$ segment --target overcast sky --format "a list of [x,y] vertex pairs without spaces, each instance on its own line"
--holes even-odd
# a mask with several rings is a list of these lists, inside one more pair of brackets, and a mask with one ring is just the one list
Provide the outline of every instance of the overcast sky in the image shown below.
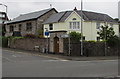
[[[52,7],[56,9],[59,13],[60,11],[73,10],[75,6],[76,8],[77,6],[78,11],[80,8],[80,1],[82,0],[17,0],[19,1],[13,0],[0,0],[0,3],[4,4],[8,6],[8,15],[9,19],[12,19],[20,15],[20,14],[24,14],[36,11],[39,11],[45,9],[50,8],[50,4],[52,4]],[[117,18],[118,16],[118,1],[120,0],[83,0],[83,9],[89,11],[104,13],[109,15],[114,18]],[[5,11],[5,7],[0,5],[0,11]]]

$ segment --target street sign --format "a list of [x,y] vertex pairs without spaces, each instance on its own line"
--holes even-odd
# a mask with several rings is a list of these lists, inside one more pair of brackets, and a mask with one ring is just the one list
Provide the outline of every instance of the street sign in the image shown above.
[[63,38],[68,38],[69,36],[69,34],[64,34],[60,36]]
[[49,36],[49,32],[47,30],[45,33],[45,36]]

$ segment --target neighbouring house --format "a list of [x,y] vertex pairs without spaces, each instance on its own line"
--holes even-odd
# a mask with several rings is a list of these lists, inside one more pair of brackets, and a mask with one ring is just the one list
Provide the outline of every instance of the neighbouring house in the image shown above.
[[[102,26],[108,25],[109,27],[113,27],[116,35],[119,36],[119,26],[117,21],[116,21],[108,15],[106,14],[99,13],[87,11],[82,11],[81,13],[81,10],[77,10],[76,8],[72,11],[66,11],[53,14],[44,22],[44,31],[45,33],[46,29],[51,32],[56,31],[66,31],[67,33],[67,34],[73,31],[75,31],[81,33],[81,15],[83,15],[83,30],[82,28],[83,32],[84,40],[100,40],[100,38],[98,34],[97,35],[98,30],[99,32],[100,26],[104,25]],[[45,34],[44,37],[46,37]]]
[[43,23],[47,18],[48,20],[49,16],[55,13],[57,13],[57,11],[53,8],[49,8],[51,9],[47,9],[39,11],[26,14],[23,14],[8,22],[7,21],[6,32],[5,36],[12,36],[19,35],[19,37],[21,33],[21,36],[23,36],[27,34],[42,35],[43,35]]

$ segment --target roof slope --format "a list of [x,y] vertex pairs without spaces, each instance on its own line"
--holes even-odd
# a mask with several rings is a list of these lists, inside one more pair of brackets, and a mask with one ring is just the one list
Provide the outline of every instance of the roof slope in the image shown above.
[[[112,22],[116,22],[114,19],[109,16],[105,14],[93,12],[85,11],[83,11],[83,19],[86,21],[103,21]],[[59,22],[64,22],[66,19],[73,11],[64,11],[66,12],[62,12],[56,13],[50,16],[51,17],[47,19],[44,23],[45,24]],[[75,11],[77,12],[80,17],[81,15],[82,14],[80,10]],[[61,16],[62,15],[64,16]]]
[[43,23],[50,23],[59,22],[60,18],[66,13],[64,12],[61,12],[53,14]]
[[11,23],[23,21],[34,19],[36,19],[41,16],[48,12],[49,11],[55,8],[49,8],[51,9],[47,9],[39,11],[26,14],[21,15],[12,20],[13,21],[11,21],[7,23]]

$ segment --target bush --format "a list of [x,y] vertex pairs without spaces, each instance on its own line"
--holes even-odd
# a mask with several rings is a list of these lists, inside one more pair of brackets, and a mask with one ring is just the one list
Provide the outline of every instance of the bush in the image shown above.
[[81,34],[76,32],[72,32],[68,35],[70,35],[71,41],[78,42],[79,42],[81,38]]
[[120,44],[120,38],[117,36],[113,36],[115,37],[111,37],[111,38],[107,40],[107,44],[111,47],[119,46],[117,45]]
[[0,37],[0,47],[8,47],[8,37]]
[[23,37],[28,38],[35,38],[37,37],[33,34],[27,34]]
[[37,31],[38,35],[36,36],[39,38],[43,38],[43,30],[39,29]]

